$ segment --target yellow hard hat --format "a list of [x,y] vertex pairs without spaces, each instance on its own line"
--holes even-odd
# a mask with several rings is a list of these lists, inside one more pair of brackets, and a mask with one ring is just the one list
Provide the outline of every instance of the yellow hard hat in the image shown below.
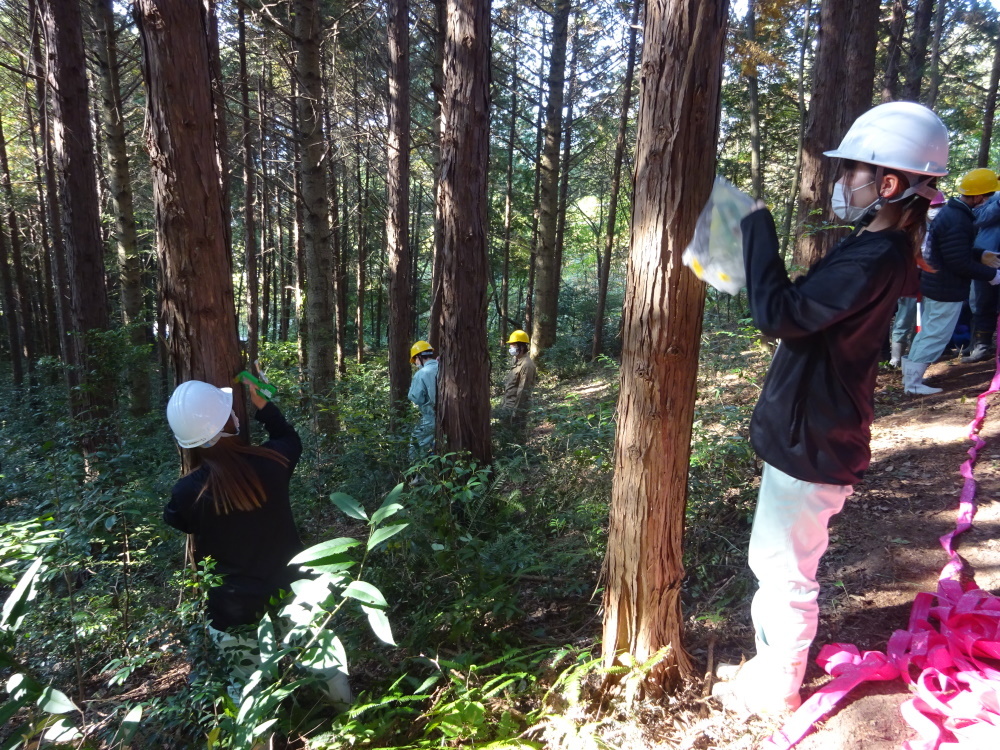
[[417,356],[418,355],[428,351],[432,351],[432,348],[428,341],[420,340],[412,345],[410,349],[410,362],[414,363]]
[[978,168],[970,171],[961,176],[957,183],[957,189],[962,195],[971,196],[976,196],[994,192],[1000,190],[1000,181],[994,171],[984,168]]
[[511,333],[507,342],[508,344],[515,343],[519,343],[530,344],[530,337],[524,330],[516,330]]

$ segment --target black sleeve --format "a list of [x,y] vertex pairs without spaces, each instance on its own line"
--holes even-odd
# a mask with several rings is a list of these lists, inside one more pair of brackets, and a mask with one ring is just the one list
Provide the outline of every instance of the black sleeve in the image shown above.
[[293,470],[302,452],[302,446],[301,441],[295,429],[284,417],[280,410],[272,402],[268,402],[265,406],[257,411],[255,417],[264,427],[270,439],[262,446],[276,451],[286,457],[289,461],[289,473]]
[[970,225],[967,231],[952,227],[949,231],[942,231],[932,232],[932,240],[935,244],[938,255],[944,268],[961,277],[989,282],[995,278],[997,271],[983,264],[979,260],[982,250],[974,246],[977,231]]
[[198,531],[197,524],[192,511],[194,506],[197,495],[192,493],[192,484],[185,476],[174,485],[170,500],[164,510],[163,518],[166,523],[184,533],[192,534]]
[[743,238],[748,297],[753,321],[763,333],[785,339],[804,337],[829,327],[848,315],[869,298],[867,291],[872,282],[870,270],[849,259],[831,262],[808,273],[795,284],[790,280],[779,252],[779,245],[773,218],[768,209],[760,209],[745,217],[741,223]]

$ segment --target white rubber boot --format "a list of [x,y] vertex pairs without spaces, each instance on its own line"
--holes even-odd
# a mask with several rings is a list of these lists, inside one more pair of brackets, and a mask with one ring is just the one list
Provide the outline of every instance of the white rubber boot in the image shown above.
[[889,362],[889,366],[896,368],[900,367],[901,361],[903,354],[903,342],[897,342],[893,341],[891,344],[891,356]]
[[[800,652],[777,655],[771,654],[760,654],[739,666],[729,680],[713,684],[712,695],[720,700],[728,710],[741,714],[774,715],[795,711],[801,703],[799,692],[805,672],[808,650]],[[720,679],[728,678],[733,672],[731,665],[720,665],[717,671]]]
[[928,385],[923,382],[923,376],[929,364],[925,363],[914,362],[905,357],[901,359],[904,389],[906,393],[917,395],[931,395],[939,393],[943,390]]

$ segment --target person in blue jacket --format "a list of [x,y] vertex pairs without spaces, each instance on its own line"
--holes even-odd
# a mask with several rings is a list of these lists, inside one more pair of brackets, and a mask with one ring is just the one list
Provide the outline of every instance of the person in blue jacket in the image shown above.
[[427,341],[422,340],[414,343],[410,351],[410,361],[418,368],[413,376],[407,398],[418,408],[420,415],[419,420],[413,431],[409,451],[409,458],[412,463],[424,458],[434,451],[436,424],[436,385],[438,369],[437,355]]
[[[970,294],[970,305],[972,313],[972,340],[969,354],[962,358],[962,362],[968,363],[986,360],[995,354],[995,344],[994,339],[996,332],[1000,287],[983,280],[973,279]],[[980,259],[984,264],[993,267],[999,266],[998,257],[1000,253],[1000,193],[995,193],[982,205],[973,209],[977,233],[975,246],[982,251]]]
[[895,102],[874,107],[856,120],[837,149],[825,154],[840,161],[834,166],[833,211],[841,220],[856,225],[855,230],[795,282],[790,280],[781,254],[773,217],[762,203],[742,223],[748,296],[753,320],[761,331],[780,339],[751,420],[750,440],[764,464],[749,548],[749,564],[759,583],[751,607],[756,653],[718,693],[727,704],[759,713],[792,710],[802,702],[799,693],[818,622],[818,564],[828,545],[828,522],[840,510],[870,463],[870,428],[874,415],[873,395],[883,339],[900,297],[915,293],[921,242],[929,203],[936,193],[935,179],[947,173],[948,133],[940,119],[928,109],[915,103]]
[[950,198],[929,229],[929,263],[933,271],[921,273],[920,281],[922,304],[921,329],[915,337],[907,357],[902,358],[902,372],[905,393],[917,395],[938,394],[942,389],[923,383],[923,376],[928,366],[943,353],[952,335],[970,290],[970,281],[979,281],[988,286],[1000,285],[1000,261],[983,252],[977,245],[974,209],[982,205],[1000,186],[996,174],[987,169],[974,169],[961,176],[957,183],[960,196]]

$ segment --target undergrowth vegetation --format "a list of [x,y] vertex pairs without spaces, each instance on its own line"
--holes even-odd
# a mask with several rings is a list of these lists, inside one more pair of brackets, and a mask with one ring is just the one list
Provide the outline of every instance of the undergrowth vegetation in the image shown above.
[[[279,389],[281,407],[303,437],[305,452],[292,483],[293,506],[307,550],[295,561],[309,572],[251,634],[260,643],[243,686],[226,681],[234,654],[221,651],[206,629],[204,597],[215,576],[210,567],[184,569],[184,540],[160,518],[180,463],[160,408],[142,419],[117,414],[118,449],[84,459],[73,449],[76,439],[57,385],[41,385],[0,403],[0,600],[4,601],[0,631],[0,749],[27,746],[37,738],[78,748],[249,748],[271,736],[308,748],[373,747],[615,747],[608,721],[616,709],[600,698],[600,578],[611,489],[618,365],[609,358],[581,367],[579,352],[562,351],[537,390],[528,439],[496,424],[496,463],[488,468],[452,454],[406,466],[407,424],[389,430],[384,360],[352,368],[336,388],[342,430],[335,436],[315,434],[298,403],[294,352],[285,344],[264,349],[262,362]],[[745,432],[766,357],[745,322],[722,320],[721,310],[705,330],[692,451],[686,551],[686,603],[695,642],[747,596],[745,559],[755,468]],[[354,698],[349,707],[330,698],[321,675],[347,672]],[[58,383],[53,370],[40,373],[41,382]],[[135,352],[108,353],[122,362]]]

